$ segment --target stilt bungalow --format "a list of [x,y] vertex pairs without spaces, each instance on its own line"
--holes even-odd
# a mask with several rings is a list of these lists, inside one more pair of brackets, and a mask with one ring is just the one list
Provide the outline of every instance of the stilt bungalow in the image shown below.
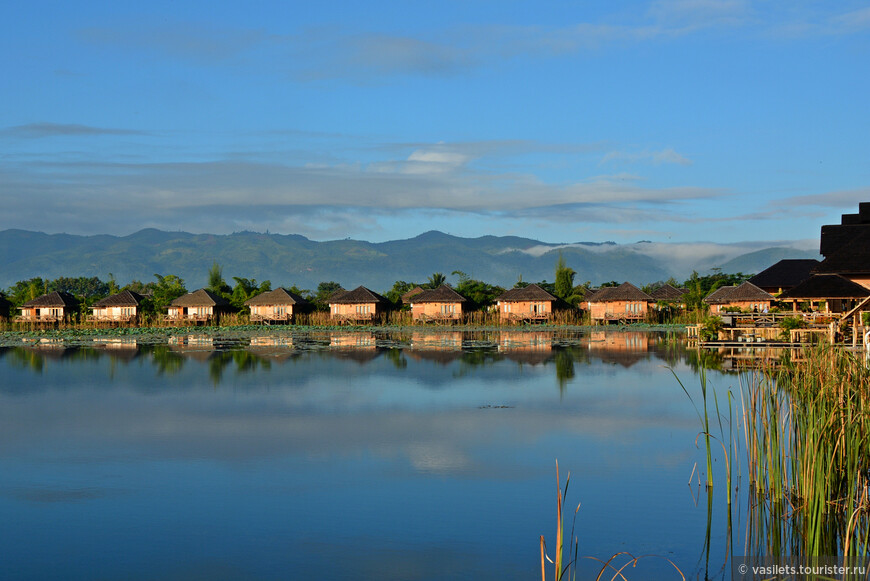
[[839,275],[815,275],[780,295],[778,300],[791,303],[792,310],[797,312],[802,302],[810,311],[828,313],[844,313],[854,308],[865,299],[870,297],[870,289]]
[[135,320],[139,314],[140,305],[143,299],[143,295],[125,289],[124,291],[97,301],[90,309],[92,310],[91,319],[95,321],[108,322],[130,322]]
[[311,306],[309,302],[300,296],[283,288],[279,287],[271,291],[260,294],[247,300],[244,304],[250,308],[250,321],[255,322],[261,322],[267,324],[284,322],[291,323],[296,313],[309,311]]
[[449,322],[461,321],[463,316],[463,306],[467,299],[445,284],[435,289],[425,290],[410,297],[409,301],[411,305],[412,316],[413,320],[423,322]]
[[220,319],[220,315],[229,311],[230,305],[227,300],[206,289],[200,289],[173,300],[168,308],[167,321],[182,321],[207,322]]
[[616,322],[633,322],[642,321],[646,319],[650,303],[655,302],[653,298],[631,283],[626,282],[617,287],[607,287],[600,289],[587,299],[587,303],[591,318],[592,324]]
[[373,321],[376,317],[385,312],[390,302],[386,298],[363,286],[350,291],[340,291],[332,295],[329,300],[331,318],[336,321],[359,322]]
[[687,289],[677,288],[669,284],[665,284],[657,288],[650,293],[650,296],[656,301],[656,305],[662,304],[668,304],[681,309],[686,309],[685,296],[688,292]]
[[72,295],[68,293],[55,291],[38,297],[26,302],[20,307],[21,314],[18,320],[30,322],[55,322],[64,320],[65,317],[75,313],[78,307],[78,300]]
[[558,299],[536,284],[530,284],[526,287],[507,290],[496,298],[500,321],[547,321],[552,318],[553,306]]
[[759,288],[750,282],[747,281],[737,286],[721,287],[706,297],[703,301],[710,306],[711,312],[715,314],[736,310],[747,312],[765,313],[769,311],[771,303],[775,299],[771,294]]

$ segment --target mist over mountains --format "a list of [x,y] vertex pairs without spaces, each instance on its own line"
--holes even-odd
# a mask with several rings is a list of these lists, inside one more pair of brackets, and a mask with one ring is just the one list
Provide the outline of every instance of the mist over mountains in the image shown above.
[[673,277],[683,281],[694,270],[707,275],[713,267],[728,272],[756,273],[783,258],[819,258],[817,242],[716,244],[712,243],[682,244],[643,242],[628,244],[584,242],[554,244],[521,237],[499,236],[461,238],[433,230],[410,239],[374,243],[349,239],[317,242],[303,236],[241,232],[228,235],[196,234],[145,229],[127,236],[49,234],[13,229],[0,231],[0,289],[36,276],[52,279],[62,276],[96,276],[106,281],[111,273],[121,285],[135,279],[145,282],[154,280],[154,274],[181,276],[190,290],[205,286],[209,267],[216,261],[222,266],[225,279],[231,283],[233,276],[272,281],[273,287],[293,285],[312,290],[320,281],[336,281],[349,289],[361,284],[380,292],[389,289],[395,281],[424,282],[434,271],[446,274],[450,283],[458,279],[450,273],[459,270],[474,278],[510,288],[521,277],[526,281],[553,280],[556,262],[561,251],[567,265],[577,271],[575,282],[627,281],[640,285]]

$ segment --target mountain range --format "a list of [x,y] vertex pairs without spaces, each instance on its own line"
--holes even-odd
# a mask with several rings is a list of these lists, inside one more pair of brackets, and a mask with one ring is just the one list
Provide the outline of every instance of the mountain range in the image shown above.
[[444,273],[452,283],[459,279],[450,273],[460,270],[473,278],[508,287],[520,279],[531,282],[554,279],[555,266],[560,253],[568,266],[577,272],[575,282],[627,281],[640,285],[673,277],[684,281],[694,269],[703,275],[718,267],[725,272],[756,273],[783,258],[820,258],[817,251],[795,245],[735,244],[686,244],[642,242],[631,244],[585,242],[554,244],[526,238],[507,236],[457,237],[433,230],[412,238],[376,243],[354,240],[312,241],[303,236],[245,232],[222,235],[175,232],[146,229],[127,236],[50,234],[13,229],[0,231],[0,289],[36,276],[51,279],[59,277],[96,276],[107,281],[111,272],[121,286],[133,280],[154,281],[154,274],[181,276],[190,290],[206,285],[208,269],[217,261],[230,285],[234,276],[272,281],[272,285],[315,289],[321,281],[335,281],[350,289],[362,284],[379,292],[391,288],[395,281],[424,282],[434,272]]

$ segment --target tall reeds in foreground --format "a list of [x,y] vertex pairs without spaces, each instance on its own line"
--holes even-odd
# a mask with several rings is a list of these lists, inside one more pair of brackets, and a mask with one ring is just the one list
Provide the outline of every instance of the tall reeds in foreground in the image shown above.
[[781,367],[748,376],[742,387],[743,425],[751,489],[755,500],[750,512],[747,548],[757,554],[834,555],[867,556],[870,537],[870,488],[867,483],[870,472],[870,371],[861,357],[842,349],[820,346],[803,352],[800,357],[785,360]]
[[[547,575],[546,566],[548,562],[554,565],[553,581],[576,581],[578,560],[579,541],[575,534],[576,519],[580,508],[579,502],[573,513],[570,536],[568,536],[567,557],[571,558],[566,562],[564,530],[566,526],[563,509],[570,481],[570,472],[567,477],[563,488],[560,480],[558,461],[556,462],[557,496],[557,509],[556,544],[553,558],[548,555],[544,534],[540,536],[541,580],[546,581]],[[636,557],[627,552],[618,552],[605,561],[594,557],[583,557],[600,562],[602,566],[596,577],[596,581],[607,579],[614,581],[618,579],[626,580],[624,570],[630,567],[635,567],[640,559],[659,558],[669,563],[683,581],[685,577],[680,569],[670,559],[656,555],[645,555]],[[616,560],[625,559],[620,565]]]

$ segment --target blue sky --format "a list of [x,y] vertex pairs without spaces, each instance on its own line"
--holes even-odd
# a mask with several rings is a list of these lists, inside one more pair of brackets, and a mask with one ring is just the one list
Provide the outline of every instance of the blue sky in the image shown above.
[[818,240],[819,228],[870,199],[870,2],[662,0],[647,2],[533,2],[482,0],[423,2],[149,2],[34,2],[9,5],[0,24],[0,96],[0,227],[83,234],[128,234],[145,227],[215,233],[247,230],[302,234],[316,240],[350,237],[375,241],[410,237],[433,228],[461,236],[516,235],[552,242],[597,241],[714,242]]

